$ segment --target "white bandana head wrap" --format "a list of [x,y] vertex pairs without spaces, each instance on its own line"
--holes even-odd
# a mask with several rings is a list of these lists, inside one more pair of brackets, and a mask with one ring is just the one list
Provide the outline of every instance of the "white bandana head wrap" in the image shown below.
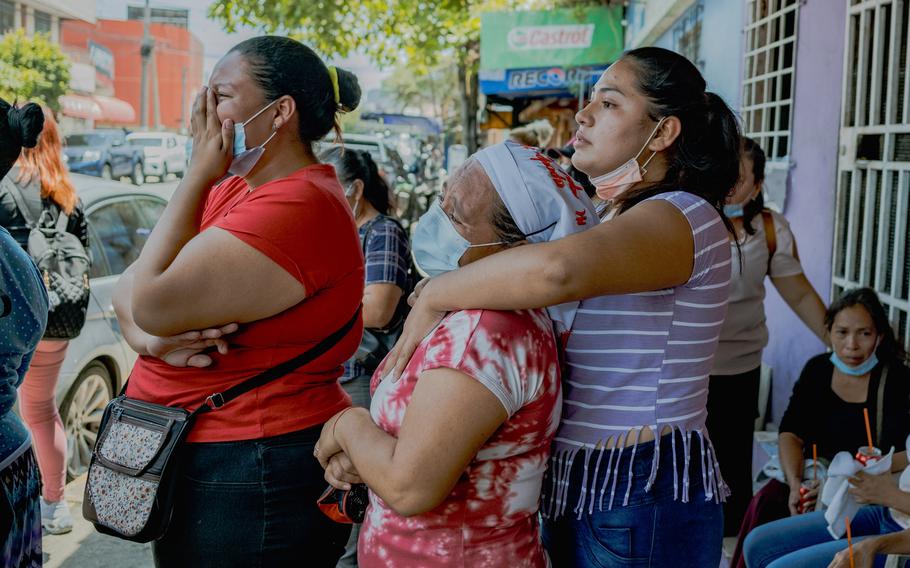
[[[599,221],[594,207],[581,185],[538,149],[524,146],[511,140],[482,149],[475,156],[487,174],[519,229],[528,236],[527,240],[532,243],[552,241],[594,227]],[[579,302],[570,302],[547,308],[550,316],[556,324],[559,334],[570,330]]]

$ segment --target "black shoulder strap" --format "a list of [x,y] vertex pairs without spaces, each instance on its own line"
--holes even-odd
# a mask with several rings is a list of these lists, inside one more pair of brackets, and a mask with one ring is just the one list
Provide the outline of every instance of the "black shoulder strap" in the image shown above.
[[58,212],[56,224],[56,228],[59,233],[63,233],[67,232],[67,228],[69,220],[69,216],[63,210],[63,209],[58,207]]
[[766,243],[769,255],[768,259],[767,274],[770,275],[772,260],[777,248],[776,230],[771,212],[767,209],[762,209],[761,214],[764,227]]
[[203,404],[191,414],[195,415],[217,409],[245,393],[265,385],[313,361],[327,352],[346,336],[353,328],[360,317],[362,307],[358,307],[353,316],[340,328],[304,353],[295,357],[227,389],[223,392],[211,394]]
[[30,229],[36,227],[36,221],[32,215],[30,210],[25,202],[23,194],[18,186],[8,178],[4,178],[0,184],[6,189],[13,199],[14,203]]

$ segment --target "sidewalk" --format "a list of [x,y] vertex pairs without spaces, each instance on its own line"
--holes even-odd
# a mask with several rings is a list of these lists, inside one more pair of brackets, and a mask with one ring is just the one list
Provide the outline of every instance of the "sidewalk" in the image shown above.
[[67,485],[65,497],[70,506],[74,521],[74,528],[72,532],[62,535],[47,535],[43,537],[44,568],[152,568],[153,564],[150,544],[134,543],[99,534],[90,523],[84,520],[81,513],[85,476],[81,476]]

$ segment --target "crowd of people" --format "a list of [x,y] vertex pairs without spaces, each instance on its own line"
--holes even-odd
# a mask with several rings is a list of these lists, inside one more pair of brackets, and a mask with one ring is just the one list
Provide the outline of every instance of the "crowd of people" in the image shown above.
[[[580,566],[720,566],[723,537],[739,535],[732,565],[759,568],[848,566],[842,506],[853,506],[851,564],[882,566],[884,553],[910,551],[909,373],[882,304],[870,288],[845,292],[827,308],[805,275],[788,221],[762,204],[765,155],[756,142],[742,136],[736,116],[687,59],[669,50],[650,47],[628,51],[598,78],[571,147],[542,150],[553,131],[536,124],[479,151],[449,175],[440,194],[410,235],[396,218],[393,194],[369,154],[340,146],[317,154],[313,144],[340,127],[340,115],[358,107],[361,89],[353,73],[325,64],[309,47],[287,37],[263,36],[239,43],[220,60],[192,108],[192,163],[139,256],[117,284],[114,305],[126,341],[140,355],[122,396],[145,404],[193,410],[207,404],[179,444],[167,528],[151,545],[158,566]],[[60,140],[51,111],[33,104],[17,107],[0,100],[0,179],[0,277],[3,308],[0,324],[0,538],[6,567],[41,564],[41,533],[70,531],[73,521],[63,498],[66,444],[53,395],[68,342],[43,335],[53,304],[28,252],[32,219],[48,213],[88,248],[85,217],[60,160]],[[832,349],[808,360],[780,423],[778,475],[752,496],[752,434],[758,409],[761,356],[769,338],[763,305],[766,277],[809,329]],[[224,404],[219,393],[313,349],[319,356]],[[831,481],[843,477],[842,491],[822,490],[818,472],[827,463]],[[877,475],[864,469],[880,462],[889,466]],[[356,491],[368,494],[358,516]],[[12,410],[18,391],[22,421]]]

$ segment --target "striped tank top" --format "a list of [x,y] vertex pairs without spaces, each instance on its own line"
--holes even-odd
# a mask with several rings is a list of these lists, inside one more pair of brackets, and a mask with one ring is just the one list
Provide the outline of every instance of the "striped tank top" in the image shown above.
[[[623,452],[631,452],[633,462],[642,426],[650,426],[655,433],[673,429],[674,465],[677,452],[685,462],[681,500],[688,501],[690,447],[693,434],[700,437],[702,472],[706,497],[721,501],[728,495],[705,426],[709,376],[721,328],[726,315],[731,268],[731,255],[728,232],[716,210],[706,200],[686,192],[678,191],[658,195],[648,200],[665,200],[679,209],[690,223],[695,253],[693,273],[686,284],[670,289],[630,294],[602,296],[581,301],[566,347],[567,372],[564,381],[564,404],[561,424],[556,436],[544,509],[545,516],[554,517],[564,514],[568,504],[576,511],[588,508],[585,503],[608,488],[608,509],[613,507],[617,489],[610,479],[618,474],[608,464],[618,464]],[[581,488],[567,489],[574,459],[584,459],[585,473]],[[646,491],[650,489],[658,473],[660,443],[657,443]],[[630,477],[627,488],[620,488],[618,503],[626,504],[633,481]],[[674,498],[679,498],[679,483],[674,472]],[[567,503],[568,495],[579,495],[577,503]],[[634,437],[634,444],[626,444],[626,434]],[[681,435],[681,448],[676,445],[677,433]],[[589,462],[596,471],[587,472]]]

